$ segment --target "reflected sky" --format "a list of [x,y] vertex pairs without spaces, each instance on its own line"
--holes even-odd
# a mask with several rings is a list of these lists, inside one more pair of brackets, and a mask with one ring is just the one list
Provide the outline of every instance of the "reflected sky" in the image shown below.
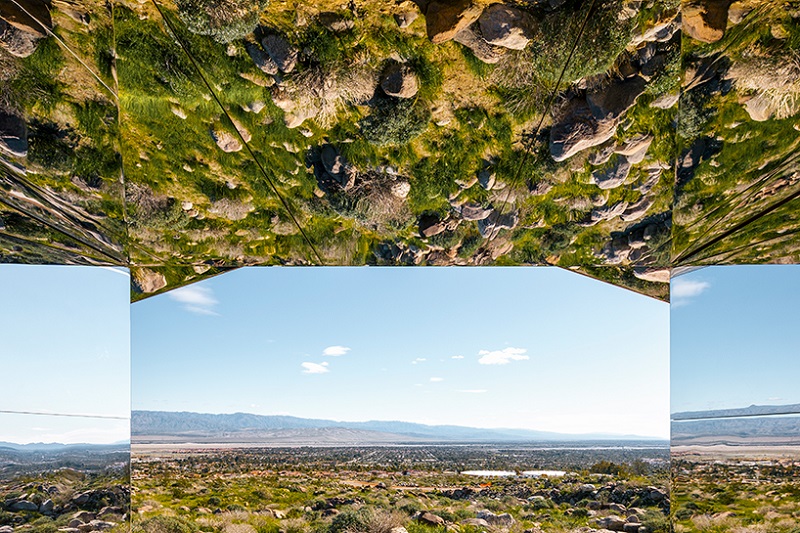
[[797,377],[800,366],[797,350],[800,334],[797,325],[800,290],[800,267],[793,265],[765,265],[761,266],[732,266],[704,268],[673,278],[671,285],[672,304],[671,321],[671,412],[745,407],[752,405],[775,405],[800,403],[800,389],[797,385]]
[[340,420],[400,420],[420,423],[519,428],[570,433],[597,432],[667,437],[668,433],[668,304],[556,268],[410,269],[364,267],[360,268],[246,268],[132,304],[132,408],[144,410],[278,414]]

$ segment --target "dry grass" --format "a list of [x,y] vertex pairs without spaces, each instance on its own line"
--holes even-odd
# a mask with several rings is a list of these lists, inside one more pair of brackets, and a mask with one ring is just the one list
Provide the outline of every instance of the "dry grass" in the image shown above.
[[728,76],[734,80],[740,91],[768,99],[770,109],[774,110],[774,117],[778,119],[788,118],[800,111],[800,55],[797,51],[781,54],[768,54],[763,51],[756,51],[737,62],[730,70]]

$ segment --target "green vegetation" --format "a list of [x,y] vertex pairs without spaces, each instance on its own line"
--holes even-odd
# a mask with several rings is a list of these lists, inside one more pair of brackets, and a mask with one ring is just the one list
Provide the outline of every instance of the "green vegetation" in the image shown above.
[[[598,453],[560,450],[534,451],[522,448],[489,450],[481,447],[429,447],[420,449],[384,447],[376,448],[276,448],[182,453],[168,458],[158,452],[133,457],[137,489],[133,499],[135,533],[245,532],[275,533],[279,531],[315,533],[398,533],[400,526],[410,533],[443,533],[457,528],[465,533],[479,533],[488,528],[499,533],[520,533],[531,529],[546,532],[571,532],[636,506],[629,514],[639,516],[652,533],[666,533],[668,503],[661,488],[666,483],[665,450],[637,452],[609,452],[614,464],[626,472],[638,470],[639,474],[602,474],[589,472],[592,460],[599,464]],[[515,469],[553,467],[569,463],[576,468],[564,477],[522,477],[498,478],[472,477],[458,473],[461,468],[498,468]],[[481,519],[489,521],[491,526],[482,525]]]
[[261,12],[268,6],[268,0],[176,0],[179,15],[189,30],[200,35],[207,35],[221,43],[227,43],[243,37],[252,32],[258,24]]
[[672,462],[673,479],[672,484],[673,503],[672,512],[675,533],[706,533],[753,532],[766,531],[778,533],[795,533],[798,529],[798,518],[800,514],[800,491],[795,482],[799,467],[796,461],[790,459],[744,458],[729,457],[720,460],[705,458],[690,460],[675,457]]

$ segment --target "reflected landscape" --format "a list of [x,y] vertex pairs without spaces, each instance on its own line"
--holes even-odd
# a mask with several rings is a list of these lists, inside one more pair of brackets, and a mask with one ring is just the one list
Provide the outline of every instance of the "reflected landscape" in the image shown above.
[[800,466],[800,407],[796,386],[785,376],[796,374],[797,364],[794,348],[797,338],[796,329],[785,327],[796,319],[792,311],[800,280],[800,270],[793,266],[772,266],[712,267],[674,278],[672,291],[683,295],[671,312],[672,338],[671,367],[673,415],[671,435],[672,513],[675,532],[761,532],[792,533],[800,529],[800,488],[797,483]]
[[[297,269],[245,268],[133,304],[132,510],[134,531],[248,531],[440,533],[446,531],[493,532],[669,531],[669,447],[667,439],[667,304],[557,268],[525,269]],[[374,300],[383,286],[402,294],[418,289],[440,303],[466,286],[490,286],[507,312],[482,316],[480,328],[463,328],[457,336],[441,334],[442,329],[477,320],[471,309],[457,306],[421,308],[414,299]],[[581,322],[578,334],[566,311],[600,298],[613,310],[602,319]],[[603,334],[618,320],[637,320],[638,330],[623,347]],[[604,395],[597,380],[625,385],[640,400],[634,406],[622,395]],[[416,316],[408,333],[397,328],[407,316]],[[565,395],[562,380],[569,374],[571,392]],[[332,307],[347,320],[329,320]],[[274,316],[261,302],[283,311]]]

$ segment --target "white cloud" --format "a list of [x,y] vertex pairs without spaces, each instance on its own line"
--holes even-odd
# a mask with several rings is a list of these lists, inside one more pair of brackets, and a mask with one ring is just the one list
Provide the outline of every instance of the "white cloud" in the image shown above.
[[455,355],[450,358],[452,359],[464,359],[464,356],[462,355]]
[[193,313],[206,315],[219,316],[213,309],[218,303],[211,289],[203,286],[194,286],[188,286],[176,289],[167,293],[171,299],[182,304],[185,310]]
[[488,392],[488,390],[484,389],[466,389],[464,390],[460,390],[457,392],[465,393],[476,394],[480,394]]
[[309,374],[322,374],[330,372],[327,361],[320,364],[311,362],[303,362],[300,366],[304,369],[302,373]]
[[322,354],[325,356],[342,356],[347,354],[351,350],[349,347],[341,346],[335,345],[337,346],[330,346],[324,349]]
[[440,382],[444,381],[444,378],[438,377],[431,377],[430,380],[432,382]]
[[681,307],[689,304],[691,300],[704,292],[710,287],[710,282],[690,280],[679,278],[672,279],[670,290],[671,302],[673,307]]
[[505,365],[512,361],[528,360],[530,356],[524,355],[527,351],[527,349],[509,347],[501,350],[490,351],[486,350],[479,351],[478,355],[482,356],[478,362],[484,365]]
[[411,364],[417,364],[420,362],[424,362],[428,360],[425,358],[419,358],[419,357],[411,361]]

